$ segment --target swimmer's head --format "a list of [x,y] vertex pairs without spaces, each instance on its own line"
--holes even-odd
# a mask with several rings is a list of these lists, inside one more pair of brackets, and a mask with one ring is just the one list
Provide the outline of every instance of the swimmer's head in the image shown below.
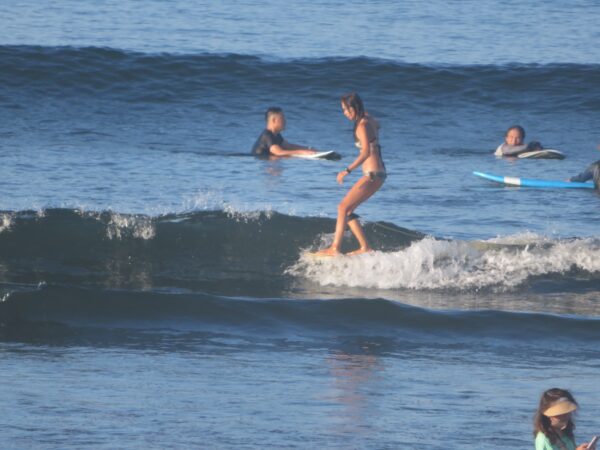
[[566,434],[572,438],[575,426],[573,420],[573,414],[578,407],[578,405],[573,396],[569,391],[557,388],[553,388],[546,391],[542,394],[534,420],[534,435],[541,431],[547,436],[556,435],[556,430]]
[[354,121],[358,121],[365,116],[365,112],[363,103],[361,99],[357,93],[350,93],[342,96],[341,101],[342,109],[346,117],[350,120]]
[[267,128],[274,132],[282,131],[285,127],[286,121],[282,108],[278,107],[269,107],[265,113],[265,117]]
[[507,131],[505,137],[505,143],[512,146],[522,145],[525,138],[525,132],[524,128],[518,125],[512,125]]

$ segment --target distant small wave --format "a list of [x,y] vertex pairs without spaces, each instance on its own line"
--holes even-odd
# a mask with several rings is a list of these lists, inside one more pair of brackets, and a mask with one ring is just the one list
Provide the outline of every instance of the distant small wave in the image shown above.
[[444,101],[468,101],[496,105],[510,105],[517,101],[540,102],[546,107],[597,111],[600,107],[600,98],[597,87],[600,82],[600,64],[496,65],[430,65],[412,64],[365,57],[343,58],[310,58],[273,61],[257,57],[231,54],[146,54],[106,48],[86,47],[81,48],[63,47],[0,46],[0,93],[11,106],[10,98],[18,91],[20,97],[27,93],[31,95],[80,97],[99,96],[130,102],[153,103],[187,102],[194,97],[200,99],[217,92],[260,92],[266,89],[296,92],[310,89],[309,95],[323,96],[339,90],[341,80],[351,80],[356,85],[376,85],[378,94],[399,96],[417,103],[433,98],[440,104]]
[[[531,338],[552,340],[559,334],[562,341],[573,339],[596,342],[600,339],[600,319],[591,318],[499,311],[439,311],[417,308],[382,299],[339,299],[320,301],[281,299],[247,299],[222,297],[205,293],[139,292],[77,288],[58,286],[44,286],[38,289],[16,292],[0,304],[0,341],[24,340],[48,343],[63,339],[88,340],[88,334],[103,335],[106,329],[173,330],[236,334],[287,335],[298,333],[303,336],[345,335],[374,335],[401,338],[419,337],[436,341],[443,337],[515,339],[518,343]],[[112,339],[119,339],[119,334],[113,334]]]

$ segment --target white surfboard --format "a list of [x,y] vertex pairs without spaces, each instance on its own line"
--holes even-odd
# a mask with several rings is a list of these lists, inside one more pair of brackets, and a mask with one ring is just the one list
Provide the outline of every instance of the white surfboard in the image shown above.
[[344,253],[340,253],[332,255],[324,254],[320,254],[319,251],[313,252],[304,252],[303,256],[310,259],[319,260],[332,260],[338,258],[349,258],[374,253],[374,249],[366,252],[358,252],[358,250],[351,251]]
[[543,159],[564,159],[565,155],[558,150],[552,149],[541,149],[543,150],[528,151],[518,154],[518,158]]
[[341,155],[334,151],[325,151],[321,152],[318,152],[314,154],[304,155],[291,155],[291,157],[306,159],[319,159],[336,160],[341,159]]
[[317,252],[305,252],[304,251],[303,256],[310,259],[319,260],[326,260],[336,258],[344,255],[340,253],[339,255],[324,255],[320,254]]
[[[527,150],[527,146],[525,144],[514,146],[510,146],[504,143],[498,146],[494,154],[501,157],[517,157],[523,159],[563,159],[567,156],[558,150],[554,149],[549,149]],[[504,153],[505,146],[507,150],[507,154]]]

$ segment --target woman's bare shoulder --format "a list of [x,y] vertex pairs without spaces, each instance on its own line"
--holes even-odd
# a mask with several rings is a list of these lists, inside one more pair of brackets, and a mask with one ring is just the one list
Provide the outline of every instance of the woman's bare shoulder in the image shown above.
[[370,122],[374,125],[376,129],[379,129],[380,127],[380,122],[375,117],[369,116],[369,118]]
[[371,125],[377,130],[379,130],[380,126],[380,125],[379,121],[368,113],[365,113],[365,115],[361,121],[362,123],[364,120],[365,125],[367,124]]

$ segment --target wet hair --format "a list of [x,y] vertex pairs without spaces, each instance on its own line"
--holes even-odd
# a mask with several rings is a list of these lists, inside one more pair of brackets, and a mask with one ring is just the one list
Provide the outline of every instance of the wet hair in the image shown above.
[[357,124],[365,115],[365,111],[363,103],[361,99],[357,93],[349,93],[341,97],[341,101],[348,109],[352,108],[355,112],[356,116],[354,120]]
[[268,122],[270,117],[273,115],[279,115],[283,114],[283,112],[282,108],[278,107],[270,107],[266,110],[265,115],[265,121]]
[[505,134],[505,137],[512,129],[516,130],[520,133],[521,137],[521,140],[524,140],[526,135],[525,131],[523,127],[519,125],[511,125],[507,130]]
[[[534,437],[540,432],[547,436],[551,443],[555,443],[559,438],[559,437],[551,426],[550,418],[542,414],[554,403],[564,397],[577,406],[577,403],[572,395],[569,391],[558,388],[553,388],[544,392],[541,397],[538,408],[534,417]],[[574,435],[573,433],[575,426],[571,416],[563,433],[572,439],[574,439]]]

